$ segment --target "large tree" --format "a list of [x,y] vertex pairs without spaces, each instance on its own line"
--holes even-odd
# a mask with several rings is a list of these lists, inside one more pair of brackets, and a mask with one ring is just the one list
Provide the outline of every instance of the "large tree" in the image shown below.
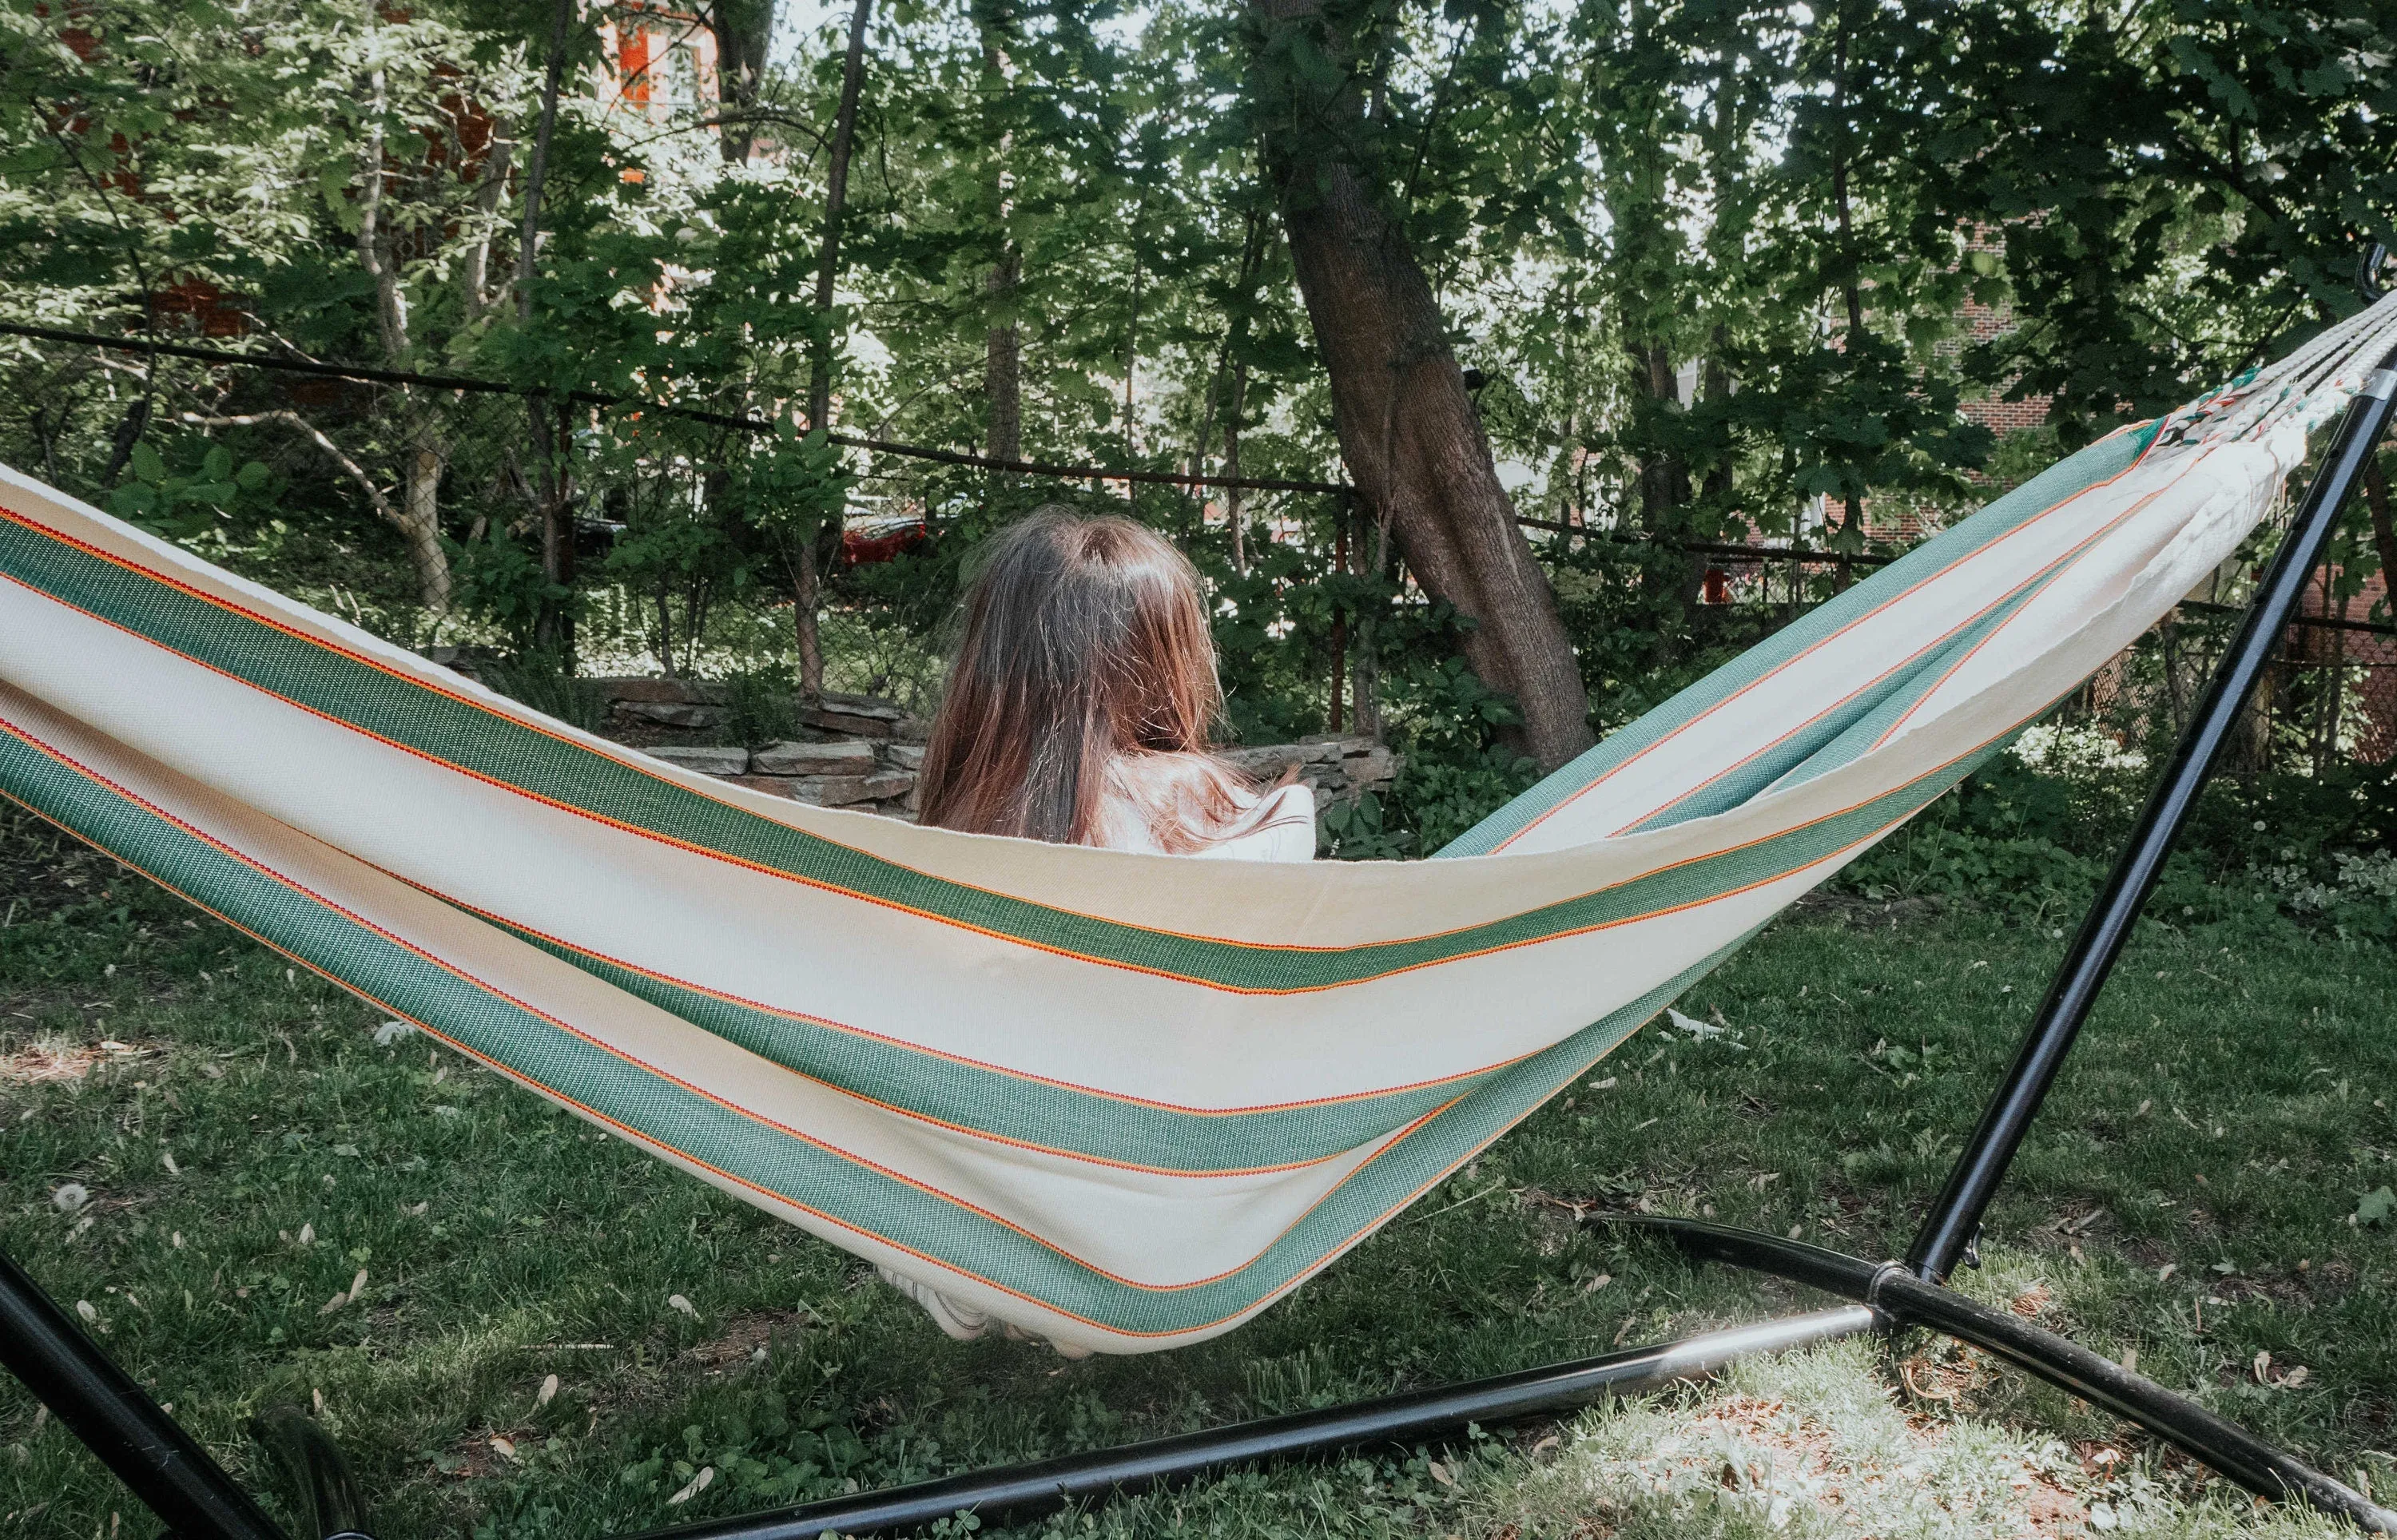
[[1449,338],[1449,325],[1400,219],[1379,114],[1369,112],[1371,75],[1386,15],[1354,8],[1336,15],[1320,0],[1258,0],[1254,7],[1253,102],[1265,164],[1278,192],[1292,258],[1328,380],[1341,450],[1367,513],[1386,528],[1417,581],[1472,622],[1463,649],[1484,683],[1514,698],[1524,749],[1546,769],[1560,765],[1591,744],[1587,697],[1548,583],[1519,525]]

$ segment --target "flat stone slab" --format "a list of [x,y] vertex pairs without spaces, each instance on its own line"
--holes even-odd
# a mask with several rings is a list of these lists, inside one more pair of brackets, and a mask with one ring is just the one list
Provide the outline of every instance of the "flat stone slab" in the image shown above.
[[757,775],[790,777],[870,774],[877,765],[874,746],[863,740],[817,742],[780,742],[755,750],[751,756],[751,769]]
[[828,732],[843,734],[863,738],[888,739],[893,737],[899,724],[899,719],[856,713],[830,705],[798,709],[797,715],[802,725]]
[[794,781],[791,795],[801,801],[831,807],[843,807],[901,796],[912,790],[916,779],[911,773],[885,772],[872,775],[838,776],[802,778]]
[[1366,741],[1361,746],[1345,750],[1340,762],[1343,773],[1353,782],[1360,785],[1389,779],[1395,777],[1399,766],[1398,757],[1386,746]]
[[662,746],[643,750],[651,757],[685,769],[716,777],[732,777],[745,774],[750,766],[748,750],[735,747],[706,747]]
[[619,701],[614,709],[628,718],[664,726],[685,728],[707,728],[720,725],[726,714],[722,708],[703,704],[636,700]]
[[796,781],[793,777],[750,775],[736,775],[721,777],[731,784],[779,797],[793,798]]
[[827,692],[821,698],[827,709],[848,715],[877,719],[895,724],[904,719],[904,712],[896,703],[880,697]]
[[1386,746],[1362,737],[1320,735],[1292,744],[1251,746],[1220,750],[1220,757],[1238,770],[1261,782],[1274,780],[1294,765],[1302,779],[1322,798],[1332,800],[1351,799],[1363,790],[1388,781],[1398,773],[1399,760]]
[[649,677],[595,678],[586,682],[611,701],[676,704],[693,703],[722,704],[728,697],[723,686],[709,682]]
[[1273,779],[1292,764],[1305,763],[1304,750],[1298,745],[1268,745],[1235,748],[1219,750],[1217,757],[1242,774],[1260,779]]

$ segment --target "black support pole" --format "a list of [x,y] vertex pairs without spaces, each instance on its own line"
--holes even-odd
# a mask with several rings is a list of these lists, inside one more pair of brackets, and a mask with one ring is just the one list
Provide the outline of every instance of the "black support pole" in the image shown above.
[[98,1348],[13,1261],[0,1255],[0,1361],[167,1525],[176,1540],[287,1540],[281,1530],[130,1376]]
[[1996,1356],[2111,1414],[2132,1421],[2254,1492],[2271,1499],[2296,1501],[2353,1523],[2370,1534],[2397,1535],[2397,1514],[2212,1411],[2054,1333],[1915,1277],[1901,1267],[1891,1264],[1878,1281],[1872,1295],[1876,1307],[1902,1324],[1927,1327]]
[[1748,1355],[1782,1351],[1870,1330],[1879,1319],[1868,1307],[1848,1305],[1696,1335],[1678,1341],[1460,1385],[1438,1387],[1066,1457],[987,1470],[763,1514],[653,1533],[643,1540],[814,1540],[909,1532],[969,1511],[987,1524],[1032,1516],[1075,1502],[1097,1502],[1252,1464],[1453,1438],[1474,1424],[1495,1425],[1583,1406],[1607,1397],[1696,1375]]
[[1787,1279],[1868,1306],[1891,1325],[1927,1327],[1989,1353],[2158,1436],[2262,1496],[2295,1501],[2352,1522],[2369,1533],[2397,1535],[2397,1513],[2188,1398],[2005,1310],[1991,1308],[1915,1276],[1898,1262],[1872,1262],[1749,1229],[1681,1218],[1609,1214],[1589,1223],[1661,1236],[1696,1260],[1720,1262]]
[[2342,418],[2327,458],[2310,487],[2232,644],[2144,809],[2130,841],[2068,951],[2007,1075],[1908,1253],[1907,1265],[1922,1278],[1942,1282],[1974,1245],[1984,1214],[2093,1007],[2280,636],[2297,611],[2302,592],[2390,418],[2397,383],[2397,349],[2384,357]]

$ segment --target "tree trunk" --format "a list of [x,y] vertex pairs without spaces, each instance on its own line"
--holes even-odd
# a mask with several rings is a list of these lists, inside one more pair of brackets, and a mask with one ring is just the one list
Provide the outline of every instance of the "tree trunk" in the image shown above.
[[[569,469],[563,461],[568,444],[562,422],[552,423],[550,397],[537,392],[527,401],[531,445],[536,459],[535,489],[540,506],[544,591],[535,613],[534,645],[559,659],[564,671],[572,674],[574,554]],[[520,321],[529,321],[532,312],[532,285],[549,151],[554,133],[575,0],[558,0],[554,11],[544,84],[525,185],[525,204],[516,270],[516,303]]]
[[563,77],[568,34],[575,8],[575,0],[557,0],[554,14],[542,94],[526,177],[525,204],[516,266],[516,304],[520,320],[529,320],[532,303],[531,282],[537,252],[542,201]]
[[2246,710],[2233,734],[2230,756],[2232,774],[2245,780],[2270,771],[2273,760],[2274,719],[2281,691],[2280,648],[2285,645],[2285,636],[2275,640],[2275,650],[2263,665]]
[[[1640,461],[1639,488],[1641,526],[1650,539],[1662,547],[1676,550],[1704,534],[1694,524],[1697,509],[1688,461],[1680,453],[1654,446]],[[1691,648],[1708,561],[1702,555],[1689,552],[1677,560],[1650,562],[1643,569],[1642,591],[1664,614],[1679,616],[1676,622],[1660,627],[1654,638],[1656,661],[1669,664],[1684,657]],[[1659,415],[1696,404],[1683,402],[1670,341],[1654,339],[1631,343],[1633,390]],[[1708,487],[1717,485],[1716,476],[1709,473]]]
[[[776,0],[717,0],[706,15],[716,44],[718,91],[721,102],[740,113],[756,108],[775,21]],[[724,161],[731,165],[746,165],[757,139],[754,124],[738,121],[723,126],[719,144]]]
[[[1515,519],[1426,275],[1340,130],[1363,125],[1363,102],[1352,84],[1292,113],[1269,110],[1264,157],[1278,187],[1298,283],[1329,377],[1336,432],[1363,506],[1387,521],[1403,559],[1426,591],[1473,621],[1461,650],[1486,685],[1511,697],[1521,718],[1520,745],[1545,769],[1555,769],[1591,745],[1587,697],[1549,585]],[[1319,26],[1319,0],[1257,0],[1269,29]],[[1270,43],[1256,63],[1262,94],[1313,90],[1275,59]]]
[[[1011,232],[1012,180],[1009,165],[1012,143],[1011,130],[1003,127],[987,136],[991,147],[985,192],[999,236],[998,253],[985,279],[984,288],[991,319],[985,337],[985,392],[988,413],[984,452],[989,458],[1022,459],[1020,334],[1013,306],[1021,277],[1021,252]],[[1013,24],[1011,16],[1002,0],[983,0],[971,7],[979,34],[984,71],[984,110],[1008,89],[1011,63],[1005,46]]]
[[[1124,464],[1128,469],[1135,465],[1139,455],[1135,434],[1135,404],[1134,392],[1143,270],[1135,233],[1132,246],[1133,268],[1127,330],[1124,383]],[[1138,484],[1128,480],[1125,485],[1128,511],[1136,512]],[[1135,232],[1145,213],[1144,209],[1134,213]]]
[[1249,322],[1248,309],[1264,253],[1265,223],[1262,215],[1253,209],[1247,215],[1241,259],[1231,305],[1232,313],[1208,378],[1199,427],[1193,447],[1192,474],[1201,474],[1213,445],[1227,372],[1235,356],[1244,356]]
[[[1701,372],[1703,399],[1711,403],[1727,402],[1733,393],[1733,381],[1721,359],[1729,347],[1726,328],[1718,324],[1710,337],[1710,355],[1704,363]],[[1699,493],[1701,501],[1712,509],[1719,510],[1729,500],[1734,485],[1732,458],[1725,453],[1707,469]]]
[[1358,521],[1358,508],[1351,498],[1343,512],[1354,528],[1354,549],[1359,575],[1373,578],[1373,591],[1359,616],[1352,679],[1355,733],[1379,741],[1384,732],[1378,700],[1378,619],[1386,603],[1377,589],[1386,564],[1386,540],[1377,528],[1371,530]]
[[824,669],[818,617],[821,604],[820,566],[814,539],[801,538],[794,541],[792,554],[796,604],[799,618],[797,630],[801,697],[811,706],[822,701]]
[[428,610],[438,616],[449,608],[451,578],[447,553],[440,542],[438,515],[440,485],[446,470],[446,457],[437,437],[428,431],[409,448],[399,521],[420,588],[420,599]]
[[1000,263],[993,268],[986,278],[986,292],[995,310],[1006,319],[987,329],[985,358],[985,394],[989,404],[985,452],[988,458],[1009,460],[1022,459],[1022,421],[1020,335],[1011,309],[1020,278],[1020,254],[1011,242]]
[[[1225,475],[1237,481],[1241,475],[1239,439],[1247,380],[1247,363],[1242,359],[1234,364],[1232,394],[1225,429]],[[1242,488],[1235,485],[1225,488],[1233,566],[1236,572],[1245,577],[1248,569],[1243,522]]]
[[559,410],[553,420],[551,397],[537,394],[529,401],[535,455],[541,468],[538,488],[541,506],[542,559],[544,591],[536,612],[534,640],[536,649],[557,659],[564,673],[573,674],[575,644],[573,594],[577,579],[573,508],[574,495],[572,470],[566,458],[570,442],[565,411]]
[[[371,122],[363,150],[362,182],[355,248],[375,292],[378,333],[387,363],[399,370],[410,366],[409,311],[380,219],[385,182],[385,150],[382,116],[387,108],[386,75],[379,67],[368,73],[368,87]],[[449,610],[451,582],[448,555],[439,539],[438,496],[447,450],[428,416],[415,424],[405,452],[402,503],[394,521],[403,534],[419,584],[420,602],[437,618]],[[429,412],[430,405],[411,389],[402,388],[403,411]]]
[[[1642,524],[1653,538],[1677,538],[1680,510],[1689,501],[1690,490],[1686,469],[1678,458],[1663,452],[1642,457],[1640,467],[1640,490]],[[1678,381],[1668,343],[1657,340],[1633,343],[1636,386],[1646,400],[1668,405],[1679,404]]]
[[[1336,735],[1344,730],[1344,704],[1348,680],[1348,652],[1347,612],[1346,606],[1334,607],[1330,642],[1332,657],[1328,730]],[[1349,565],[1349,510],[1345,499],[1341,500],[1335,515],[1337,522],[1334,545],[1334,573],[1346,578]]]
[[[1844,0],[1839,0],[1835,59],[1833,110],[1839,120],[1840,148],[1833,165],[1832,179],[1840,247],[1840,272],[1847,325],[1842,345],[1852,353],[1866,334],[1850,203],[1850,130],[1847,118],[1849,33]],[[1860,496],[1852,489],[1846,494],[1840,533],[1860,542],[1865,533]],[[1853,564],[1842,560],[1835,570],[1834,592],[1843,591],[1853,583]]]
[[[1715,540],[1728,538],[1721,523],[1734,489],[1733,461],[1729,452],[1719,452],[1718,458],[1708,466],[1698,487],[1696,501],[1685,524],[1697,538]],[[1725,402],[1731,393],[1731,378],[1721,360],[1728,344],[1724,327],[1719,325],[1711,332],[1709,356],[1701,364],[1700,385],[1704,400],[1712,403]],[[1703,591],[1710,558],[1693,556],[1690,602],[1694,604]],[[1702,527],[1695,524],[1698,517],[1707,521]]]
[[494,300],[490,291],[489,272],[492,241],[500,226],[499,212],[510,177],[514,141],[495,136],[489,146],[473,202],[478,234],[465,252],[460,265],[460,292],[462,311],[470,322],[480,318]]
[[[808,421],[810,431],[829,429],[832,337],[829,328],[836,290],[839,242],[864,65],[864,46],[873,0],[856,0],[845,57],[842,90],[828,159],[825,211],[815,296],[821,324],[824,328],[811,363]],[[837,511],[828,516],[828,530],[801,534],[795,542],[795,621],[802,698],[811,703],[822,699],[824,673],[819,623],[820,565],[817,548],[827,535],[837,541],[840,516]]]

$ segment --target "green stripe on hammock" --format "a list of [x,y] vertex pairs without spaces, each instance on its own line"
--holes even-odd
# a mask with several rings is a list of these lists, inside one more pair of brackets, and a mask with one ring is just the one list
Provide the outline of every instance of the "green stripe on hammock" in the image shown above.
[[[1814,608],[1605,739],[1533,787],[1435,854],[1438,858],[1488,855],[1557,809],[1590,784],[1861,619],[1896,594],[1913,588],[2056,507],[2134,467],[2156,438],[2162,418],[2123,430],[2077,452],[1902,556],[1865,581]],[[1768,784],[1808,755],[1796,752],[1759,784]]]
[[459,1047],[646,1141],[848,1229],[877,1237],[1105,1329],[1132,1335],[1171,1335],[1219,1325],[1252,1312],[1342,1253],[1587,1069],[1745,941],[1745,936],[1609,1016],[1544,1051],[1502,1069],[1361,1166],[1245,1265],[1198,1284],[1156,1288],[1118,1281],[976,1210],[734,1110],[621,1057],[382,934],[290,883],[220,848],[0,727],[0,779],[16,800],[398,1016],[422,1023]]
[[[806,882],[1095,962],[1119,964],[1238,991],[1300,991],[1338,987],[1474,954],[1638,919],[1749,887],[1831,856],[1919,808],[1906,790],[1764,842],[1567,900],[1440,935],[1339,948],[1307,949],[1170,935],[947,882],[794,828],[341,654],[11,520],[0,521],[0,568],[42,591],[287,700],[489,780],[593,816]],[[2127,433],[2090,448],[1843,597],[1854,615],[1880,604],[1915,558],[1909,584],[2034,516],[2026,494],[2060,500],[2056,473],[2077,465],[2076,489],[2117,473],[2142,437]],[[1840,628],[1828,621],[1784,647],[1768,642],[1577,762],[1577,786],[1667,733],[1649,724],[1666,715],[1687,721],[1771,670],[1777,652],[1791,655]],[[1798,762],[1845,729],[1853,714],[1888,706],[1891,697],[1874,697],[1793,744],[1788,759]],[[1906,683],[1926,689],[1938,676],[1918,670]]]

